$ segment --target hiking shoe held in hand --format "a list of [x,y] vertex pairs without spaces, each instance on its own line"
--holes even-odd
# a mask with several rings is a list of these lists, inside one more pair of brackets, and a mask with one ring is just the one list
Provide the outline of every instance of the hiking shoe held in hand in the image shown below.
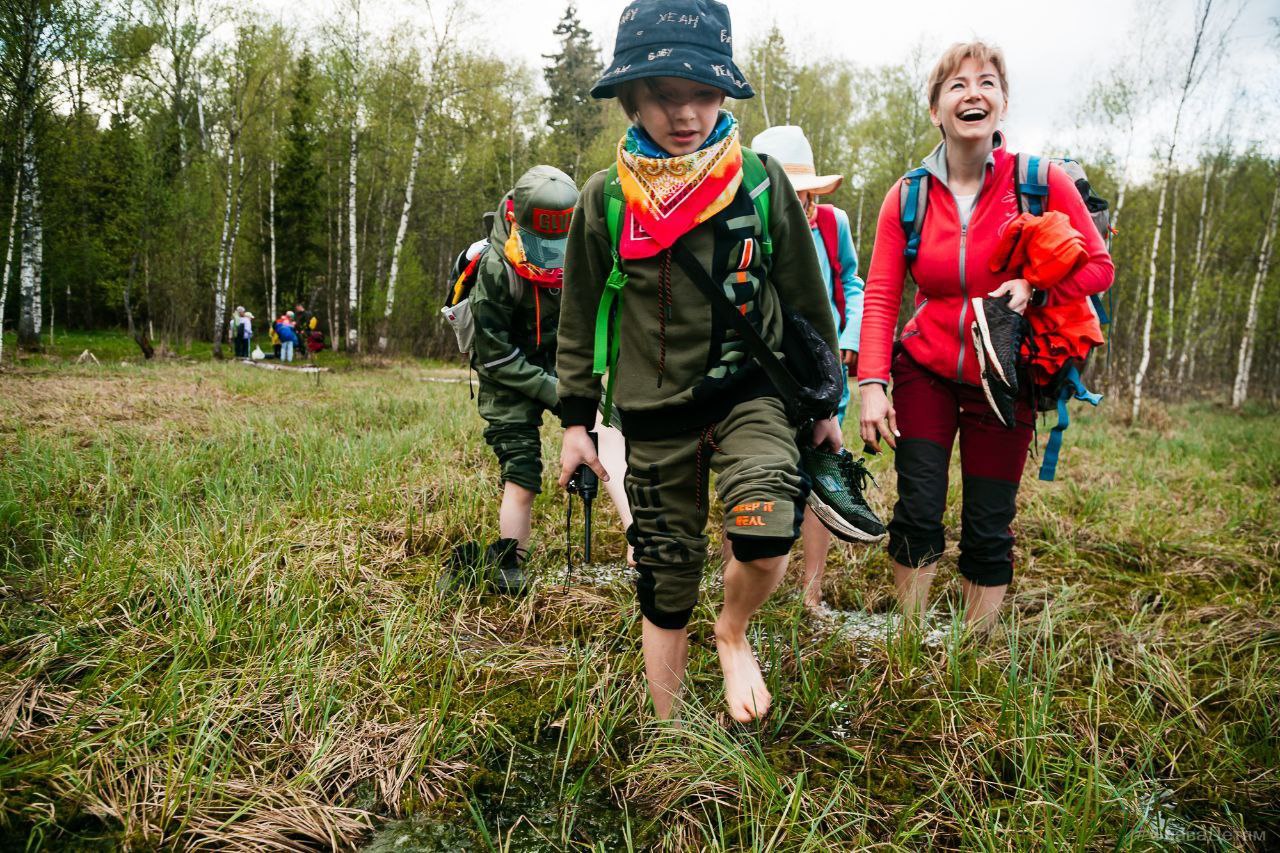
[[494,587],[499,594],[516,596],[525,594],[528,588],[528,584],[522,568],[523,556],[520,551],[517,539],[504,538],[496,541],[485,550],[484,562],[489,568]]
[[836,536],[845,541],[875,541],[885,536],[886,528],[865,500],[863,493],[867,482],[873,478],[863,462],[844,448],[836,454],[818,447],[802,447],[801,452],[801,463],[813,484],[807,502],[819,520]]
[[971,301],[975,315],[971,330],[978,360],[983,391],[992,409],[1002,424],[1011,429],[1014,425],[1014,406],[1018,393],[1017,362],[1024,335],[1024,318],[1009,307],[1010,296],[992,298],[975,297]]

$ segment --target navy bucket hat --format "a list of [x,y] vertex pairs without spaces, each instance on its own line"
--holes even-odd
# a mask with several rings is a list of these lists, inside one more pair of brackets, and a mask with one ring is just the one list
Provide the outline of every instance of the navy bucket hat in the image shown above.
[[752,98],[755,93],[733,60],[731,23],[728,7],[714,0],[636,0],[626,6],[620,17],[613,58],[608,69],[591,90],[591,96],[602,99],[614,97],[618,83],[644,78],[668,76],[684,78],[714,86],[736,99]]

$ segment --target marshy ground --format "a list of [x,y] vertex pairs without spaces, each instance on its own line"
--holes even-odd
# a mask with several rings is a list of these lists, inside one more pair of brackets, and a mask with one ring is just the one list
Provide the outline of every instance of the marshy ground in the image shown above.
[[[689,702],[679,729],[652,724],[645,709],[637,617],[615,516],[606,497],[597,502],[596,564],[565,582],[564,501],[549,468],[535,512],[534,593],[521,601],[437,591],[442,559],[455,542],[496,536],[497,473],[465,382],[427,381],[460,375],[406,361],[298,375],[203,360],[143,364],[111,358],[96,366],[41,360],[0,376],[0,848],[72,849],[671,850],[698,849],[1269,849],[1280,841],[1280,414],[1261,408],[1235,414],[1209,404],[1150,409],[1139,425],[1121,423],[1119,404],[1074,417],[1056,484],[1026,478],[1020,498],[1018,572],[1000,634],[976,643],[957,630],[953,540],[936,587],[941,593],[923,635],[904,634],[893,621],[889,565],[881,547],[833,550],[825,592],[834,616],[812,621],[790,591],[767,604],[753,636],[775,705],[761,727],[725,727],[711,626],[720,586],[713,556],[692,627]],[[877,458],[872,502],[885,513],[893,500],[891,461]],[[543,452],[558,457],[558,430],[547,424]]]

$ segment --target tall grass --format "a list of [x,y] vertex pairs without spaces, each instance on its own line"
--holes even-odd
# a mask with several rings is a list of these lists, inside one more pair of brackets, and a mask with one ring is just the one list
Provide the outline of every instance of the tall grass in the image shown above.
[[[790,593],[768,602],[752,634],[777,704],[761,727],[726,726],[711,628],[719,587],[714,558],[693,623],[689,697],[679,726],[654,724],[646,711],[635,605],[623,571],[594,569],[564,586],[563,502],[549,464],[535,514],[534,593],[520,602],[436,589],[443,559],[455,542],[496,536],[497,472],[464,382],[426,382],[439,371],[403,363],[310,376],[200,361],[90,368],[51,361],[0,377],[0,835],[16,846],[222,849],[797,850],[900,848],[1262,849],[1280,843],[1280,592],[1275,581],[1280,560],[1280,418],[1261,410],[1237,416],[1207,405],[1172,409],[1136,428],[1093,412],[1075,418],[1055,485],[1026,480],[1020,499],[1018,574],[1000,632],[976,641],[959,629],[952,552],[945,559],[926,641],[892,621],[888,560],[880,549],[834,550],[825,595],[836,608],[871,612],[873,630],[854,630],[861,617],[813,623]],[[623,546],[612,509],[601,500],[595,548],[603,563],[620,563]],[[890,462],[875,460],[879,509],[892,501]],[[547,425],[544,455],[556,459],[556,430]]]

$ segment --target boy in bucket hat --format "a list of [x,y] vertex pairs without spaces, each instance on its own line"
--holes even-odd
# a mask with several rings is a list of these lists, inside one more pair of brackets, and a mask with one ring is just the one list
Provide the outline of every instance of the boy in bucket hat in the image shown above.
[[[779,161],[804,207],[824,280],[829,283],[829,305],[839,332],[840,351],[846,382],[836,415],[842,425],[850,396],[847,381],[847,370],[856,368],[862,312],[864,283],[858,276],[858,261],[846,212],[830,204],[818,204],[818,196],[833,194],[843,181],[842,175],[818,175],[811,146],[800,126],[786,125],[768,128],[752,140],[751,149]],[[862,493],[870,474],[862,460],[844,450],[834,455],[817,448],[807,451],[806,468],[815,476],[802,530],[804,565],[801,584],[805,606],[818,612],[822,606],[821,586],[832,535],[825,524],[832,524],[843,538],[872,542],[884,537],[885,527],[866,502]]]
[[483,435],[499,460],[503,487],[499,524],[500,538],[486,549],[482,560],[499,592],[519,595],[527,589],[522,566],[527,553],[533,500],[540,491],[542,470],[539,429],[544,411],[558,406],[555,358],[565,250],[570,220],[579,193],[571,178],[552,166],[538,165],[526,172],[498,204],[487,245],[480,260],[470,302],[475,324],[472,364],[479,377],[478,408],[487,425]]
[[[836,332],[803,210],[780,165],[742,149],[736,119],[721,108],[726,96],[742,99],[754,94],[733,60],[728,8],[712,0],[634,0],[621,14],[613,60],[591,93],[598,98],[617,97],[634,124],[619,142],[615,166],[588,179],[574,213],[566,257],[566,280],[557,363],[564,435],[561,484],[584,462],[606,479],[587,434],[601,396],[601,376],[609,365],[607,409],[615,386],[628,453],[625,484],[634,519],[628,533],[635,555],[647,682],[657,716],[672,717],[688,659],[687,625],[695,606],[707,550],[707,477],[714,470],[732,554],[724,568],[724,605],[714,628],[730,714],[743,723],[765,715],[772,700],[745,633],[749,619],[779,584],[799,528],[807,487],[800,472],[796,435],[779,398],[737,334],[717,320],[704,289],[708,275],[776,352],[782,336],[781,300],[807,319],[835,351]],[[839,428],[833,416],[815,424],[813,440],[839,449]]]

